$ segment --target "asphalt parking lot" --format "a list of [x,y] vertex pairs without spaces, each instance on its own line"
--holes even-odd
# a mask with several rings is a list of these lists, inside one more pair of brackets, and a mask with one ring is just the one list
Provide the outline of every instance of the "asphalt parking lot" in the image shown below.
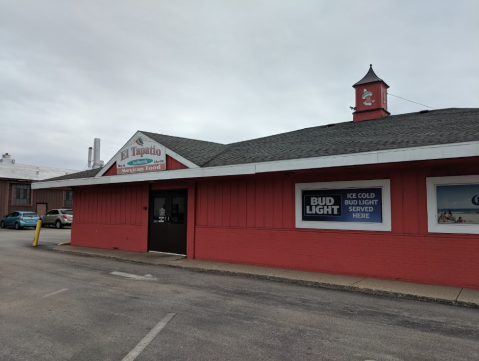
[[70,229],[48,229],[42,229],[38,248],[32,248],[34,229],[0,229],[0,360],[265,360],[479,360],[479,310],[331,290],[250,278],[139,264],[53,252],[52,248],[58,243],[70,240]]

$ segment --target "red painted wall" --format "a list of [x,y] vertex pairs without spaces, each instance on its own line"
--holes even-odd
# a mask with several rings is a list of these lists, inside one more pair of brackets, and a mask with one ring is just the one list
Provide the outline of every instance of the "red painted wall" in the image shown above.
[[117,175],[117,169],[116,162],[107,170],[108,171],[104,173],[103,176],[110,176]]
[[353,121],[355,122],[367,120],[379,119],[390,115],[383,110],[381,109],[375,109],[377,110],[373,110],[364,112],[357,112],[353,113]]
[[420,283],[448,285],[460,287],[479,288],[478,273],[479,240],[473,236],[437,235],[433,236],[413,235],[405,235],[394,233],[372,232],[320,230],[303,230],[264,228],[265,229],[198,227],[196,231],[196,258],[235,263],[241,263],[328,273],[401,280]]
[[[387,88],[384,82],[375,82],[374,83],[362,84],[355,87],[355,102],[356,112],[353,113],[353,121],[371,120],[380,118],[390,115],[383,110],[387,110]],[[372,92],[373,94],[371,98],[375,102],[370,106],[364,105],[364,101],[362,98],[365,89]]]
[[[359,111],[381,108],[388,110],[387,105],[387,101],[385,103],[383,98],[384,93],[387,93],[387,89],[386,85],[382,82],[374,82],[372,83],[363,84],[355,86],[355,96],[356,110]],[[375,100],[373,104],[369,106],[364,104],[362,97],[364,93],[364,88],[372,92],[371,100]],[[387,100],[387,95],[385,99]]]
[[187,169],[188,167],[176,160],[168,155],[166,155],[166,169],[169,170],[183,169]]
[[157,183],[133,183],[121,185],[105,185],[99,186],[77,187],[74,193],[74,202],[79,202],[75,207],[75,221],[72,225],[71,245],[97,248],[116,249],[131,251],[148,252],[148,222],[149,190],[168,189],[188,189],[187,240],[187,251],[188,255],[194,256],[195,210],[195,181],[182,181]]
[[[333,169],[310,172],[297,172],[292,176],[293,180],[285,179],[284,173],[251,176],[227,180],[197,181],[197,222],[195,242],[196,250],[195,258],[200,259],[252,264],[319,272],[395,279],[423,283],[479,288],[479,236],[473,235],[428,234],[427,222],[426,177],[478,174],[477,159],[410,163],[399,165],[386,165],[371,167],[354,167],[347,169]],[[360,180],[368,179],[391,179],[392,232],[317,230],[294,229],[294,183]]]
[[[148,211],[141,208],[148,205],[149,189],[188,189],[188,219],[187,252],[188,258],[252,264],[329,273],[395,279],[414,282],[475,288],[479,288],[479,236],[472,235],[428,234],[427,226],[426,177],[479,174],[477,167],[479,158],[460,159],[357,167],[324,169],[313,171],[295,171],[289,180],[283,173],[177,181],[160,181],[118,185],[78,187],[74,191],[75,217],[72,232],[72,245],[103,248],[116,248],[143,252],[147,251],[148,225]],[[294,200],[294,183],[363,180],[369,179],[391,179],[392,232],[295,229]]]
[[135,184],[76,187],[74,192],[75,220],[72,225],[71,246],[81,246],[97,248],[115,248],[123,250],[145,252],[147,251],[148,215],[148,210],[144,210],[143,207],[148,207],[149,195],[148,183]]

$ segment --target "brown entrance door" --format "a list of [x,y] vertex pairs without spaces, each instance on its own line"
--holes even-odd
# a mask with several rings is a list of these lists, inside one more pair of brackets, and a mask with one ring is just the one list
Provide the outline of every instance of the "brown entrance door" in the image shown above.
[[46,213],[47,209],[47,204],[45,203],[37,203],[36,206],[36,214],[37,212],[38,216],[42,216]]
[[187,216],[187,190],[169,190],[165,191],[156,191],[150,192],[149,232],[149,250],[153,251],[180,254],[186,254]]

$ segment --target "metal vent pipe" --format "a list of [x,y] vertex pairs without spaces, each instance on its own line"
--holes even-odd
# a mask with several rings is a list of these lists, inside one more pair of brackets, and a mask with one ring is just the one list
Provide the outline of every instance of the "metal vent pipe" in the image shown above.
[[92,147],[89,147],[88,150],[88,169],[91,169],[92,167]]
[[96,138],[94,139],[93,156],[93,168],[99,168],[100,166],[100,138]]

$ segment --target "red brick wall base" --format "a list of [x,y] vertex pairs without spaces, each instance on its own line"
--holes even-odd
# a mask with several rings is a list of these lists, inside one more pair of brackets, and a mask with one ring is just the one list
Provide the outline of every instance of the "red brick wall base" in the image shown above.
[[197,227],[195,241],[196,259],[250,264],[318,272],[388,279],[394,279],[411,282],[446,285],[458,287],[479,288],[479,242],[477,237],[462,235],[458,237],[447,235],[426,236],[377,232],[288,230],[232,228]]
[[117,249],[126,251],[147,252],[147,242],[148,238],[147,231],[147,227],[143,225],[134,225],[126,224],[122,225],[114,224],[82,223],[72,224],[71,243],[72,246],[77,246],[108,249]]

